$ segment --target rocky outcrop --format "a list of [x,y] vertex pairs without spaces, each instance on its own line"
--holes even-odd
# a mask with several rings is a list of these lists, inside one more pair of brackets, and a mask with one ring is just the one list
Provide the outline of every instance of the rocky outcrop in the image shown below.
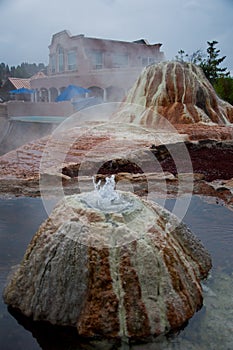
[[[202,122],[207,123],[211,122],[222,125],[228,124],[233,122],[233,106],[219,98],[216,94],[214,89],[204,75],[201,69],[197,66],[190,63],[172,62],[162,62],[155,65],[151,65],[145,68],[126,97],[125,101],[126,105],[133,104],[131,114],[127,106],[128,115],[125,114],[125,108],[123,105],[121,113],[125,121],[131,122],[135,119],[139,120],[141,124],[155,128],[158,122],[156,115],[164,117],[173,124],[185,124]],[[135,114],[135,103],[149,109],[140,116]]]
[[233,138],[233,125],[231,126],[216,125],[210,124],[197,123],[195,124],[176,124],[175,126],[178,133],[188,135],[189,140],[198,140],[196,141],[205,140],[217,140],[221,141],[228,140],[232,140]]
[[121,211],[104,211],[89,205],[84,194],[69,196],[57,205],[48,219],[41,226],[28,247],[21,264],[11,277],[4,291],[4,299],[7,304],[35,320],[46,321],[56,325],[77,327],[77,333],[88,338],[93,336],[141,338],[160,334],[181,326],[202,306],[202,289],[199,281],[206,277],[211,266],[211,258],[199,240],[173,215],[159,206],[127,192],[119,192],[124,201],[134,204]]
[[[191,160],[193,173],[202,174],[205,181],[210,181],[222,179],[228,180],[233,177],[233,168],[232,164],[233,154],[233,141],[228,141],[202,140],[198,142],[184,142]],[[179,172],[177,170],[176,164],[181,164],[180,169],[179,169],[181,173],[185,173],[189,165],[189,158],[184,158],[182,150],[183,143],[170,144],[156,146],[152,147],[151,150],[159,161],[163,169],[175,175],[179,176]],[[177,155],[175,161],[172,156],[173,154]]]
[[39,177],[41,162],[43,154],[47,154],[46,159],[46,172],[53,168],[58,173],[62,171],[61,166],[62,162],[65,168],[67,164],[74,163],[79,165],[84,162],[91,165],[95,168],[95,164],[101,159],[105,162],[114,159],[132,158],[131,154],[141,149],[143,150],[148,149],[152,144],[165,141],[172,142],[183,141],[187,139],[186,135],[181,135],[175,131],[169,134],[163,133],[158,136],[149,130],[133,125],[130,127],[126,124],[122,123],[116,127],[115,124],[106,123],[102,126],[92,127],[84,126],[77,128],[71,128],[50,137],[45,137],[25,145],[0,157],[1,166],[0,171],[0,180],[8,177],[22,179],[34,177],[35,178]]

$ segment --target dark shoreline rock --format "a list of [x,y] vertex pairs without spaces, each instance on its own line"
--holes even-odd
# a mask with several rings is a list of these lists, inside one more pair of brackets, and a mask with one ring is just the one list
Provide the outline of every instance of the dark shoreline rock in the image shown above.
[[[233,143],[231,140],[221,141],[206,139],[204,140],[200,140],[196,142],[185,141],[184,143],[189,153],[193,168],[193,172],[196,173],[203,174],[206,181],[210,182],[217,179],[228,180],[233,178]],[[164,170],[170,172],[175,175],[177,175],[177,170],[171,155],[175,154],[177,159],[178,158],[182,159],[183,154],[182,153],[183,143],[177,143],[173,144],[168,144],[151,147],[151,151],[161,163]],[[185,173],[187,159],[183,159],[183,168],[181,172]]]

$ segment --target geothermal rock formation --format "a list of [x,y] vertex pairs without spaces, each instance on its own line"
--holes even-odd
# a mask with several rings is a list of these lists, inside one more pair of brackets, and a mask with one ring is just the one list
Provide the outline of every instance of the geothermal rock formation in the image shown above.
[[211,266],[211,260],[201,243],[188,229],[184,224],[180,224],[177,218],[159,206],[127,192],[119,192],[127,206],[118,212],[100,210],[87,202],[95,196],[90,192],[89,200],[84,194],[69,196],[55,207],[49,218],[41,226],[28,247],[22,262],[10,279],[4,293],[5,302],[35,320],[47,321],[56,325],[77,327],[78,334],[88,337],[98,336],[115,337],[125,336],[135,338],[161,334],[183,325],[202,305],[202,291],[199,280],[206,277]]
[[149,66],[144,69],[125,99],[126,104],[139,104],[151,110],[139,117],[135,112],[135,105],[132,106],[132,113],[126,114],[124,105],[122,112],[125,120],[131,122],[135,119],[139,119],[141,124],[147,126],[156,127],[157,120],[156,115],[158,114],[166,118],[173,124],[182,124],[203,122],[207,123],[212,122],[223,125],[233,122],[233,106],[222,100],[216,95],[215,91],[199,67],[190,63],[170,62],[162,62],[158,64]]

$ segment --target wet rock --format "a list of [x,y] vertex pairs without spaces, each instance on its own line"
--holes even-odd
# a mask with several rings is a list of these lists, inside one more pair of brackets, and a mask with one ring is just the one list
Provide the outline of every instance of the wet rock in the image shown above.
[[[132,122],[137,121],[142,125],[154,127],[158,124],[157,114],[163,116],[173,124],[191,124],[200,122],[211,123],[211,122],[222,125],[228,124],[233,122],[233,106],[219,98],[216,94],[214,89],[198,66],[190,63],[172,62],[161,62],[161,63],[148,66],[144,69],[125,99],[128,113],[125,113],[125,108],[123,105],[121,113],[125,122]],[[135,113],[135,105],[137,104],[148,108],[147,112],[139,116]],[[129,113],[128,104],[132,104],[132,113]]]
[[230,126],[224,125],[226,126],[220,125],[211,125],[199,123],[195,123],[197,124],[176,124],[175,126],[176,128],[179,133],[188,135],[189,140],[232,140],[233,138],[233,127],[229,125]]
[[68,196],[56,206],[50,216],[41,226],[28,247],[20,267],[10,278],[4,292],[4,302],[34,320],[47,321],[54,325],[76,327],[78,334],[87,337],[116,337],[143,338],[153,335],[158,335],[180,327],[202,306],[203,297],[200,280],[206,278],[211,267],[211,258],[201,243],[179,219],[153,202],[146,201],[128,192],[119,192],[127,202],[133,204],[120,212],[103,211],[89,205],[84,194]]

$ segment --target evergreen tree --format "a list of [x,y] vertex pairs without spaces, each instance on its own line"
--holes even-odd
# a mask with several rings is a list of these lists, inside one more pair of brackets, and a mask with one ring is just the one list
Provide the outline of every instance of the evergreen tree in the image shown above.
[[219,78],[224,77],[229,77],[230,72],[227,72],[227,68],[221,68],[220,65],[224,60],[227,56],[219,57],[220,50],[215,47],[218,42],[214,40],[211,42],[207,41],[208,46],[207,49],[207,54],[203,53],[203,51],[199,49],[194,52],[190,55],[183,50],[182,49],[178,51],[178,55],[174,56],[176,60],[182,62],[190,62],[200,66],[209,81],[213,84]]
[[224,100],[232,104],[233,106],[233,79],[230,75],[230,72],[225,68],[219,67],[226,57],[227,56],[219,57],[221,51],[215,48],[218,42],[214,40],[211,42],[207,42],[208,46],[206,55],[200,50],[195,51],[193,54],[189,55],[182,49],[178,51],[178,55],[175,57],[177,61],[182,62],[191,62],[201,67],[206,77],[210,81],[219,97]]
[[207,51],[207,57],[202,60],[201,59],[200,66],[204,72],[208,80],[213,84],[216,80],[217,78],[229,76],[230,72],[226,72],[228,68],[220,68],[219,65],[223,62],[226,57],[227,56],[219,57],[220,50],[216,49],[215,45],[219,43],[215,40],[211,42],[207,41],[208,46]]
[[216,92],[220,98],[228,102],[233,105],[233,78],[229,77],[220,77],[215,80],[214,85],[213,85]]
[[29,78],[38,72],[46,69],[45,65],[43,63],[35,64],[36,63],[31,64],[24,62],[17,66],[18,67],[13,66],[9,67],[8,65],[4,63],[0,63],[0,86],[6,81],[8,77],[25,78]]

